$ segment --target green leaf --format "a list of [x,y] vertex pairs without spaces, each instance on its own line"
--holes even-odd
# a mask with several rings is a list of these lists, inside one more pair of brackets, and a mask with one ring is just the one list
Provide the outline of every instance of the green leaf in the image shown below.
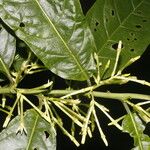
[[99,60],[102,64],[101,70],[103,73],[106,63],[107,65],[108,60],[110,60],[111,61],[109,70],[105,76],[106,77],[110,76],[115,62],[117,45],[120,39],[123,43],[123,46],[121,54],[119,61],[118,70],[120,69],[122,70],[130,64],[132,62],[129,62],[131,59],[141,55],[143,53],[150,42],[150,1],[148,0],[97,0],[87,15],[87,19],[90,25],[91,30],[94,36],[96,45],[98,50]]
[[31,110],[26,111],[24,118],[24,124],[27,131],[27,136],[23,131],[22,135],[20,132],[16,133],[20,125],[20,117],[18,116],[13,119],[10,123],[7,128],[3,130],[0,134],[0,149],[11,150],[36,150],[34,149],[41,150],[46,150],[44,149],[52,150],[56,150],[56,138],[54,130],[50,124],[42,118],[41,117],[37,112],[31,109]]
[[6,31],[6,30],[0,23],[0,56],[1,58],[5,63],[8,67],[10,67],[13,61],[16,49],[16,41],[14,37]]
[[145,130],[145,124],[143,124],[143,123],[139,116],[135,113],[131,113],[131,114],[126,115],[122,123],[123,131],[129,133],[132,138],[133,136],[134,140],[134,145],[136,147],[131,150],[149,150],[150,148],[150,137],[142,132]]
[[60,0],[51,1],[45,0],[46,1],[30,0],[26,0],[16,1],[12,0],[4,1],[6,0],[1,0],[0,5],[0,16],[5,23],[14,30],[17,36],[25,42],[44,64],[48,68],[53,72],[61,77],[66,79],[81,80],[87,80],[91,76],[92,72],[95,68],[94,62],[92,54],[94,49],[94,44],[92,35],[90,30],[86,22],[83,14],[78,0],[66,0],[68,1]]
[[13,61],[16,49],[16,41],[14,37],[5,30],[5,28],[3,28],[3,27],[0,23],[0,72],[4,73],[8,77],[10,76],[9,72],[9,68],[11,65]]

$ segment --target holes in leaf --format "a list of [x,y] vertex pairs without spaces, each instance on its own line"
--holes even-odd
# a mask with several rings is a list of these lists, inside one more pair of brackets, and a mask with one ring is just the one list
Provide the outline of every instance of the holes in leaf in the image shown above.
[[42,112],[45,112],[46,111],[44,105],[43,105],[41,109]]
[[100,23],[97,21],[95,21],[95,26],[94,31],[96,32],[97,31],[97,27],[98,27]]
[[94,29],[95,33],[97,30],[95,27]]
[[49,133],[46,131],[44,131],[46,138],[46,139],[49,138]]
[[131,36],[135,36],[135,34],[131,32],[130,34]]
[[115,15],[115,11],[113,9],[111,12],[112,17],[113,16]]
[[137,38],[131,39],[127,38],[128,41],[132,40],[132,42],[137,41]]
[[95,26],[98,26],[99,24],[100,23],[96,21],[95,24]]
[[[112,45],[112,48],[115,50],[117,50],[118,47],[118,43],[116,43]],[[123,49],[123,45],[122,43],[122,47]]]
[[80,0],[81,5],[83,10],[83,14],[84,12],[85,16],[88,11],[92,6],[95,2],[97,0],[88,0],[86,4],[85,5],[85,0]]
[[108,22],[108,18],[105,18],[106,24]]
[[34,150],[37,150],[37,148],[34,148]]
[[143,19],[142,22],[147,22],[147,20],[145,19]]
[[22,21],[19,26],[22,28],[23,27],[25,27],[25,25]]
[[136,25],[136,29],[137,28],[139,29],[143,27],[140,25]]
[[118,46],[118,43],[116,43],[112,45],[112,48],[116,50],[117,50]]
[[0,32],[2,29],[2,27],[0,27]]
[[130,49],[131,52],[134,52],[134,49]]

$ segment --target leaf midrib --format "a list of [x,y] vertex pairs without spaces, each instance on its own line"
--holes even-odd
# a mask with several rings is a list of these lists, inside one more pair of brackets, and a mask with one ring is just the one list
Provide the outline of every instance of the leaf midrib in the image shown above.
[[131,112],[130,115],[129,113],[133,126],[133,127],[135,131],[136,136],[138,140],[140,150],[143,150],[143,147],[140,136],[138,132],[138,128],[136,124],[136,120],[135,120],[133,115],[132,114]]
[[72,57],[75,61],[77,65],[87,80],[89,77],[89,76],[85,69],[83,68],[80,62],[77,57],[74,57],[76,56],[71,53],[73,53],[70,49],[66,43],[63,39],[62,37],[56,28],[53,23],[48,16],[45,11],[44,11],[42,7],[38,1],[39,0],[35,0],[35,1],[40,9],[43,13],[47,20],[51,25],[58,36],[61,40],[63,44],[64,44],[70,55],[71,57],[72,55]]
[[32,140],[34,135],[35,129],[36,128],[39,117],[39,115],[37,115],[35,121],[35,122],[32,129],[29,140],[28,139],[28,144],[26,148],[26,150],[29,150]]

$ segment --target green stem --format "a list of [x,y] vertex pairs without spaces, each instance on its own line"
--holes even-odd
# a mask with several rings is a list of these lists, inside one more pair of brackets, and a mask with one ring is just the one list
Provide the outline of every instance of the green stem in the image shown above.
[[124,100],[129,99],[135,99],[146,100],[150,100],[150,95],[139,94],[135,93],[116,93],[104,92],[100,92],[94,91],[93,94],[95,97],[98,97],[112,99],[121,100],[126,99]]
[[39,94],[40,94],[47,91],[46,89],[24,89],[18,88],[17,90],[21,93],[27,95],[29,95],[32,94],[30,95],[34,94],[32,95]]
[[11,118],[13,112],[20,98],[19,94],[18,96],[17,94],[17,98],[14,103],[8,115],[5,120],[4,124],[3,125],[4,128],[7,127],[8,124]]
[[8,87],[1,87],[0,90],[0,94],[16,94],[18,92],[24,94],[39,94],[43,92],[46,92],[50,87],[53,83],[54,82],[49,82],[41,86],[29,89],[20,88],[16,88],[16,85],[12,85]]
[[10,87],[1,87],[0,90],[0,94],[16,94],[17,92],[18,91],[23,94],[38,94],[46,91],[46,89],[33,89],[35,88],[31,89],[27,89],[15,88],[14,86],[14,89],[11,85]]
[[0,87],[0,94],[6,94],[15,93],[15,90],[11,87]]
[[[96,97],[98,97],[110,99],[122,100],[125,99],[135,99],[146,100],[150,100],[150,95],[141,94],[133,93],[115,93],[105,92],[93,91],[93,95]],[[30,89],[26,89],[7,87],[3,87],[1,88],[0,89],[0,94],[11,94],[9,93],[15,94],[17,90],[21,93],[24,94],[39,94],[46,91],[46,89],[35,89],[37,88]],[[62,98],[67,98],[69,96],[81,94],[84,94],[85,96],[89,95],[86,93],[88,92],[93,88],[89,87],[84,89],[78,90],[52,90],[49,94],[49,95],[62,96]],[[93,87],[95,88],[94,85]]]
[[0,70],[4,72],[5,75],[6,73],[7,77],[12,84],[13,82],[13,80],[9,71],[8,67],[2,59],[0,57],[0,62],[2,66],[1,65],[2,69],[1,67],[2,70]]
[[31,52],[29,52],[27,60],[22,63],[20,71],[18,71],[15,81],[15,82],[14,86],[17,87],[19,83],[24,77],[23,75],[22,77],[23,72],[25,72],[29,63],[31,59]]
[[[150,95],[139,94],[135,93],[115,93],[105,92],[93,91],[93,93],[92,93],[95,97],[99,97],[103,98],[112,99],[120,100],[125,99],[135,99],[146,100],[150,100]],[[60,96],[64,95],[68,95],[70,94],[71,96],[71,93],[75,93],[80,94],[79,90],[53,90],[48,94],[53,95]],[[88,93],[84,93],[85,97],[87,94]],[[84,91],[80,92],[83,93],[83,92]]]

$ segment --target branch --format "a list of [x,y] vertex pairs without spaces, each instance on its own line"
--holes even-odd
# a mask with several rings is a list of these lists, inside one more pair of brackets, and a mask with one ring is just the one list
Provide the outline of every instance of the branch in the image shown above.
[[5,94],[16,93],[14,89],[11,87],[0,87],[0,94]]
[[[110,99],[122,100],[131,99],[135,99],[146,100],[150,100],[150,95],[141,94],[133,93],[115,93],[105,92],[93,91],[92,94],[96,97],[98,97]],[[81,93],[77,92],[81,90],[53,90],[48,94],[57,96],[68,95],[73,95],[70,93],[74,93],[81,94],[84,92],[82,91]],[[86,96],[89,94],[85,93],[83,94]]]

